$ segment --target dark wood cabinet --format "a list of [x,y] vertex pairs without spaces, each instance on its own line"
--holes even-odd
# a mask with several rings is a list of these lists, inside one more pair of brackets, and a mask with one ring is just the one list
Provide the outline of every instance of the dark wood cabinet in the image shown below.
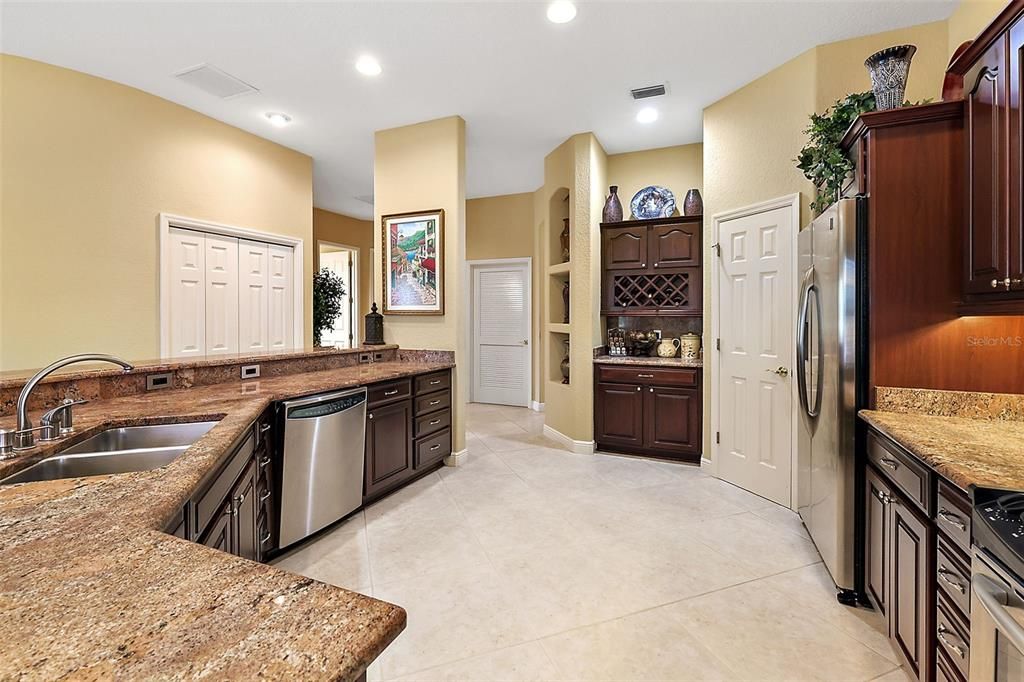
[[699,267],[701,263],[701,254],[700,231],[699,225],[695,223],[676,223],[651,226],[649,236],[648,261],[652,268]]
[[256,462],[251,460],[240,478],[236,483],[231,493],[231,501],[233,505],[232,518],[232,534],[235,541],[233,549],[234,554],[254,561],[259,558],[257,529]]
[[367,414],[365,479],[364,498],[368,498],[397,485],[412,471],[411,433],[412,413],[411,400],[405,399],[394,403],[371,408]]
[[869,428],[866,441],[870,451],[865,454],[864,588],[867,596],[884,617],[891,646],[902,657],[905,670],[919,680],[963,680],[966,675],[965,661],[969,647],[970,577],[970,504],[967,493],[941,478],[924,463],[879,432]]
[[699,370],[688,368],[673,369],[626,366],[599,365],[595,372],[595,440],[599,449],[669,458],[693,462],[699,461],[702,448],[702,418]]
[[596,425],[596,440],[603,447],[610,445],[626,448],[642,448],[644,444],[644,399],[643,388],[639,385],[607,383],[597,383],[595,405]]
[[229,500],[225,500],[221,507],[216,510],[216,514],[211,524],[199,538],[199,543],[212,548],[228,553],[233,553],[234,544],[232,536],[232,520],[233,506]]
[[646,225],[633,225],[635,226],[606,228],[602,232],[602,260],[604,269],[609,270],[640,269],[647,267],[648,251],[648,229]]
[[931,598],[930,585],[933,533],[927,520],[913,507],[902,502],[898,496],[888,505],[892,511],[892,537],[890,547],[890,591],[888,599],[889,607],[890,638],[904,657],[912,671],[921,679],[928,679],[930,675],[922,675],[928,668],[933,649],[931,645],[930,610]]
[[961,315],[1024,314],[1024,212],[1022,208],[1022,146],[1024,142],[1020,117],[1022,65],[1024,56],[1024,2],[1013,0],[978,37],[949,67],[949,73],[963,78],[966,130],[967,205],[965,209],[963,299]]
[[616,223],[602,223],[602,314],[622,316],[698,316],[702,315],[701,215],[647,220],[639,220]]

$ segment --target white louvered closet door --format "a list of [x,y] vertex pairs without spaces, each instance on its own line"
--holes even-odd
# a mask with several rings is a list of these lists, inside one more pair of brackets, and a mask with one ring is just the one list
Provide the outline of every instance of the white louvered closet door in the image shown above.
[[261,352],[269,349],[269,289],[270,285],[269,262],[269,247],[267,243],[243,240],[239,240],[239,352]]
[[170,354],[175,357],[202,356],[206,351],[205,260],[205,234],[189,230],[172,228],[169,233],[170,292],[167,324],[170,330]]
[[474,268],[473,287],[473,360],[473,401],[478,402],[518,406],[529,405],[531,372],[529,343],[530,335],[530,285],[527,265],[523,264],[505,265],[482,265]]

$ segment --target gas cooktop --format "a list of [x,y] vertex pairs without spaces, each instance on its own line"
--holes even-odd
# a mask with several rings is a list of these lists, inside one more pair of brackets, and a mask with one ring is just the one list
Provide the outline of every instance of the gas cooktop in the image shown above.
[[973,492],[974,505],[973,516],[973,527],[974,543],[984,549],[1017,576],[1024,576],[1024,492],[984,488],[975,488]]

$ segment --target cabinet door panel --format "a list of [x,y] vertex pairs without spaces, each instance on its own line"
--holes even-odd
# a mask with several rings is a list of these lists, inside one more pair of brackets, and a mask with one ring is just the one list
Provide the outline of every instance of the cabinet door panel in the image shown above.
[[905,657],[909,666],[919,679],[927,667],[931,653],[928,618],[930,559],[933,555],[931,529],[927,521],[913,508],[897,499],[889,506],[892,510],[892,528],[890,572],[891,588],[889,602],[890,635],[894,645]]
[[170,331],[170,354],[174,357],[198,356],[206,353],[206,238],[204,234],[190,230],[172,228],[169,232],[170,248],[170,281],[168,317],[166,323]]
[[[1008,266],[1011,279],[1024,279],[1024,127],[1024,120],[1021,116],[1021,87],[1024,76],[1024,21],[1018,20],[1009,32],[1009,62],[1010,72],[1007,82],[1008,89],[1007,108],[1009,143],[1007,147],[1009,154],[1009,218],[1008,222],[1009,234],[1009,257]],[[1021,288],[1021,284],[1014,284],[1013,288]]]
[[597,387],[596,404],[596,426],[598,442],[623,447],[643,447],[643,415],[644,403],[642,389],[639,385],[598,383]]
[[265,243],[239,240],[239,352],[268,350],[269,346],[269,246]]
[[866,523],[865,544],[866,588],[871,599],[882,615],[887,613],[887,587],[889,576],[889,564],[888,549],[890,545],[891,528],[889,515],[888,502],[892,495],[892,490],[884,480],[869,467],[866,476]]
[[654,386],[646,388],[644,392],[645,399],[644,412],[645,444],[648,448],[678,453],[699,453],[701,448],[701,397],[699,391],[694,389],[684,389]]
[[992,46],[969,77],[966,101],[968,120],[969,193],[970,197],[966,292],[978,294],[999,291],[1001,287],[993,287],[991,283],[1008,277],[1008,185],[1007,84],[1006,41],[1004,37]]
[[238,353],[238,242],[236,238],[208,233],[205,237],[205,318],[206,354]]
[[243,474],[232,491],[230,502],[234,505],[234,517],[235,553],[239,556],[256,561],[258,555],[257,520],[256,471],[255,462],[251,459]]
[[635,227],[611,228],[602,230],[603,240],[604,267],[608,270],[631,269],[638,269],[647,267],[648,245],[648,228],[645,226]]
[[294,335],[293,318],[294,312],[293,247],[271,244],[268,249],[268,344],[273,351],[292,349]]
[[698,223],[688,223],[675,225],[661,225],[651,228],[649,239],[649,251],[648,264],[654,268],[679,267],[698,267],[700,263],[700,236]]
[[216,517],[199,542],[204,545],[229,553],[233,553],[234,547],[232,528],[233,508],[231,500],[226,500],[219,510]]
[[365,476],[364,498],[390,487],[412,473],[411,438],[411,423],[412,417],[411,400],[402,401],[374,408],[367,414]]

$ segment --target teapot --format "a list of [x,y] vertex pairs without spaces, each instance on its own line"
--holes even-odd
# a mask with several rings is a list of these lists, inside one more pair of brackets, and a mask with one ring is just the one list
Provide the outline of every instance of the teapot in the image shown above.
[[657,347],[657,353],[659,357],[670,358],[674,357],[680,348],[680,341],[676,338],[666,338],[661,341]]

